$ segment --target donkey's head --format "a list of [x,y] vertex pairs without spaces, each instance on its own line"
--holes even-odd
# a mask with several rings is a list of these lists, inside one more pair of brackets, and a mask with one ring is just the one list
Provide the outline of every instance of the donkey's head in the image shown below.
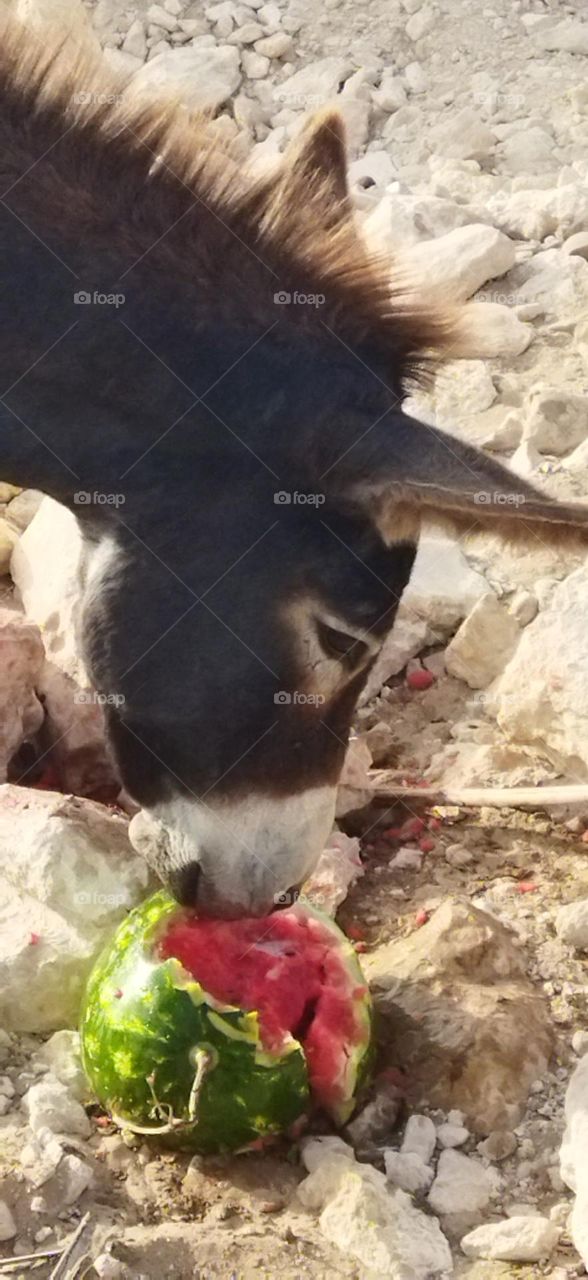
[[[169,119],[102,105],[87,119],[71,121],[72,84],[55,88],[19,48],[6,72],[7,105],[0,118],[0,141],[8,183],[0,214],[7,264],[2,298],[4,338],[0,354],[0,475],[44,489],[73,509],[95,549],[85,584],[82,626],[85,653],[95,686],[106,698],[110,736],[124,785],[142,808],[131,824],[131,837],[182,902],[214,914],[263,913],[309,874],[332,824],[336,789],[357,697],[390,627],[412,567],[423,507],[468,529],[480,519],[547,537],[550,522],[581,523],[581,515],[549,506],[531,488],[471,448],[401,413],[405,379],[427,352],[452,346],[452,326],[430,306],[401,292],[392,299],[388,272],[368,261],[346,203],[344,150],[337,120],[327,116],[306,133],[277,176],[250,188],[226,157],[214,157],[201,133],[176,139]],[[125,304],[74,306],[94,289]]]

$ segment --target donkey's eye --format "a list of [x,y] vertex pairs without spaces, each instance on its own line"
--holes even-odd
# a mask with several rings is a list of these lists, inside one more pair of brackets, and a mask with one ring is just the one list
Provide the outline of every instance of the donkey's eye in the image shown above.
[[336,629],[318,620],[317,624],[318,636],[320,644],[327,656],[349,666],[355,666],[364,661],[369,652],[368,646],[360,640]]

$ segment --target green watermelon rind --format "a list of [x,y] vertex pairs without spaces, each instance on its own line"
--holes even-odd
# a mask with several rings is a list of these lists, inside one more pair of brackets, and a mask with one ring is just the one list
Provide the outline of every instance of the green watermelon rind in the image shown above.
[[[268,1052],[262,1043],[258,1016],[212,999],[176,959],[157,960],[155,945],[179,907],[164,889],[130,912],[96,962],[86,988],[80,1023],[83,1066],[97,1098],[118,1123],[137,1130],[158,1131],[162,1144],[205,1154],[243,1149],[301,1125],[312,1107],[303,1047],[291,1036],[278,1052]],[[356,1002],[366,1037],[346,1058],[341,1090],[346,1100],[333,1108],[333,1118],[342,1125],[354,1108],[354,1097],[365,1068],[371,1036],[371,1007],[368,999]],[[302,909],[332,931],[353,979],[366,986],[352,945],[327,917],[304,904]],[[200,1089],[194,1120],[190,1117],[189,1106],[199,1059],[198,1049],[205,1047],[210,1065]]]

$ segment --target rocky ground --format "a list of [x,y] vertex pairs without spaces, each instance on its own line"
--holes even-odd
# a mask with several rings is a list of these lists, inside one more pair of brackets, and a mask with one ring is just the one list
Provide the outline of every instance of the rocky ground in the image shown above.
[[[415,574],[361,706],[339,805],[340,831],[313,889],[357,942],[380,1014],[378,1075],[366,1107],[339,1140],[323,1131],[299,1146],[278,1145],[271,1154],[189,1161],[114,1131],[86,1093],[73,1032],[83,979],[107,931],[149,888],[147,871],[127,845],[125,812],[104,747],[102,709],[89,688],[74,644],[79,546],[72,517],[40,494],[0,485],[1,650],[0,813],[0,1249],[0,1275],[136,1277],[288,1277],[414,1280],[454,1275],[472,1280],[585,1275],[588,1258],[588,810],[427,808],[421,799],[390,808],[378,769],[409,783],[512,785],[588,781],[588,574],[582,558],[541,545],[518,553],[486,535],[453,543],[431,529],[423,540]],[[464,0],[373,0],[360,7],[351,0],[195,3],[104,0],[84,8],[75,0],[15,0],[13,7],[33,26],[61,22],[152,95],[170,88],[190,107],[208,106],[254,168],[272,166],[310,109],[336,99],[347,124],[352,190],[359,223],[372,246],[401,253],[429,286],[448,287],[469,309],[473,358],[452,361],[411,407],[427,420],[474,441],[557,496],[585,497],[588,487],[588,24],[581,6],[548,0],[492,0],[483,8]]]

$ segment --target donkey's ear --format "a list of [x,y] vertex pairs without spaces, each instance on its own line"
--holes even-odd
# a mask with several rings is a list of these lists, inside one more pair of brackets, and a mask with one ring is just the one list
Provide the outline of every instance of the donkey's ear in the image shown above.
[[478,450],[445,433],[397,411],[391,411],[382,420],[364,432],[323,473],[323,484],[331,496],[367,516],[387,545],[416,539],[422,518],[449,525],[459,534],[489,528],[510,540],[551,543],[571,542],[577,545],[588,543],[588,505],[559,504]]
[[343,121],[336,109],[328,108],[312,117],[286,151],[280,181],[280,198],[289,203],[290,207],[306,208],[310,196],[317,193],[334,207],[345,205],[348,198],[346,147]]

